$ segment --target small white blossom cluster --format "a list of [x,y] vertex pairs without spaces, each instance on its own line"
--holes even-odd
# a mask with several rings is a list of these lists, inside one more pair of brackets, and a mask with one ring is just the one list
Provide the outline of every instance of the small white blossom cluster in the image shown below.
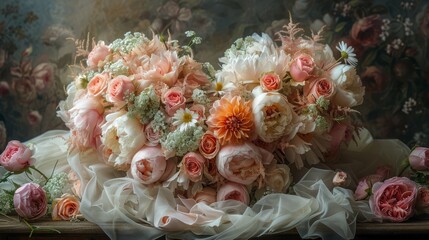
[[412,10],[410,9],[414,8],[414,2],[412,1],[401,1],[401,3],[400,3],[402,8],[406,10]]
[[380,37],[382,41],[386,41],[387,37],[391,34],[389,34],[390,26],[391,21],[388,19],[384,19],[382,20],[383,24],[381,27],[382,33],[381,31]]
[[412,110],[417,104],[417,103],[414,98],[409,98],[404,104],[402,108],[402,112],[406,113],[404,114],[409,114]]
[[13,195],[5,192],[6,191],[0,191],[0,214],[7,214],[13,211],[14,210],[13,199]]
[[412,29],[413,25],[412,20],[411,22],[410,18],[405,18],[403,22],[404,31],[406,36],[410,36],[414,34],[414,33]]
[[68,177],[66,173],[62,172],[63,173],[59,173],[52,176],[45,185],[44,188],[47,192],[51,200],[58,198],[64,193],[64,189],[65,189],[68,183]]
[[392,51],[399,50],[402,46],[403,48],[404,44],[402,40],[398,38],[396,39],[394,39],[391,43],[387,45],[386,50],[386,51],[388,54],[392,54],[394,52]]

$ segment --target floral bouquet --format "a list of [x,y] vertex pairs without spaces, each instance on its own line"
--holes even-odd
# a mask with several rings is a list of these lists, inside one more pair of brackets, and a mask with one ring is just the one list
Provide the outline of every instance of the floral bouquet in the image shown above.
[[[362,103],[364,90],[354,67],[357,63],[353,50],[344,43],[339,44],[337,58],[330,47],[322,43],[322,32],[306,37],[292,21],[277,33],[278,45],[266,34],[249,36],[235,41],[220,60],[222,68],[216,72],[210,64],[199,62],[193,58],[192,46],[202,41],[192,30],[185,33],[189,38],[189,45],[181,45],[175,40],[154,35],[151,39],[140,33],[129,33],[107,45],[103,42],[93,43],[91,47],[78,41],[78,56],[85,56],[81,69],[67,89],[68,98],[60,104],[59,115],[70,129],[67,151],[44,148],[48,152],[57,151],[68,163],[79,179],[80,210],[85,218],[98,224],[112,238],[135,236],[153,238],[166,234],[184,239],[207,238],[247,238],[296,228],[302,237],[335,236],[342,238],[353,238],[357,218],[369,221],[380,219],[373,212],[367,199],[361,202],[351,190],[341,187],[348,186],[355,187],[347,179],[347,173],[331,169],[355,170],[350,176],[356,178],[369,172],[368,156],[377,156],[381,162],[408,156],[410,150],[396,141],[374,141],[354,118],[352,108]],[[381,155],[376,151],[382,147],[392,148],[391,152]]]

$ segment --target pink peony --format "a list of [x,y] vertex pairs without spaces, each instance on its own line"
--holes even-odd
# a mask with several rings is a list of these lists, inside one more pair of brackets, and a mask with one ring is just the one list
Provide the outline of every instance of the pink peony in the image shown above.
[[416,183],[405,177],[394,177],[381,182],[375,183],[372,189],[373,194],[370,199],[370,207],[374,214],[384,219],[394,222],[402,222],[408,220],[414,213],[414,206],[417,198],[418,190]]
[[290,64],[290,74],[292,78],[295,82],[302,82],[309,79],[312,75],[315,65],[313,58],[310,55],[306,54],[300,54],[294,58]]
[[15,191],[13,199],[15,211],[16,211],[18,215],[25,219],[30,220],[34,220],[43,217],[47,212],[48,208],[47,203],[47,199],[46,194],[42,187],[35,183],[30,182],[25,184],[20,187]]
[[131,174],[135,180],[139,181],[143,184],[151,184],[157,182],[163,175],[166,169],[167,163],[166,159],[163,154],[161,148],[157,147],[144,147],[136,153],[133,158],[131,164]]
[[274,157],[271,153],[263,149],[258,147],[251,143],[246,142],[242,144],[229,144],[222,147],[217,156],[216,162],[217,168],[220,174],[227,179],[231,181],[247,185],[252,183],[260,176],[264,177],[265,173],[263,163],[270,163]]
[[110,52],[109,48],[103,43],[105,42],[100,41],[92,50],[89,54],[87,59],[87,63],[88,67],[95,70],[96,69],[100,67],[100,65],[106,58],[108,56]]
[[20,142],[16,140],[12,140],[7,144],[6,148],[0,156],[0,165],[4,167],[7,171],[18,173],[23,171],[33,164],[34,159],[32,157],[32,152],[27,146]]
[[227,182],[221,186],[218,191],[217,196],[217,201],[234,200],[236,200],[248,205],[250,200],[249,194],[247,188],[243,185],[238,183],[232,182]]
[[418,171],[424,171],[429,170],[429,148],[421,147],[416,147],[410,154],[408,159],[410,164],[411,168]]

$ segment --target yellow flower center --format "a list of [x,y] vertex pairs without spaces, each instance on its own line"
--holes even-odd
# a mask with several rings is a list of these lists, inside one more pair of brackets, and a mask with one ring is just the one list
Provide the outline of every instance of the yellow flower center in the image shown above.
[[191,122],[192,120],[192,115],[189,113],[185,112],[182,119],[182,122],[187,123]]
[[341,58],[344,59],[348,59],[348,57],[349,57],[347,52],[345,51],[341,51]]
[[221,82],[217,82],[215,88],[216,91],[221,91],[223,88],[223,83]]

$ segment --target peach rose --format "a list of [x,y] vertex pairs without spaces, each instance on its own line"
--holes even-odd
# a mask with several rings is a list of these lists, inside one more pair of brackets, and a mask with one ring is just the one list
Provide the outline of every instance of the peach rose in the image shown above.
[[34,160],[32,157],[32,151],[25,145],[19,141],[15,140],[11,140],[7,145],[5,149],[0,156],[0,165],[4,167],[8,171],[18,173],[23,171],[33,164]]
[[379,42],[381,31],[382,21],[379,15],[371,15],[358,20],[358,21],[353,24],[350,34],[353,39],[363,46],[368,47],[375,46]]
[[309,103],[315,103],[319,98],[323,96],[326,99],[330,99],[333,95],[335,91],[334,85],[333,85],[332,81],[329,80],[325,78],[321,78],[314,81],[310,84],[309,84],[305,94],[307,95],[307,99]]
[[193,182],[197,182],[201,180],[203,175],[205,163],[205,158],[201,155],[197,153],[193,152],[189,152],[183,156],[182,163],[183,169],[185,173],[189,180]]
[[108,85],[108,87],[106,99],[111,102],[114,103],[123,103],[124,100],[127,95],[133,93],[135,89],[134,90],[134,86],[132,82],[128,77],[123,75],[120,75],[110,81]]
[[202,137],[199,147],[199,151],[205,158],[210,159],[215,158],[220,149],[220,144],[218,140],[211,131],[207,131]]
[[35,88],[40,91],[45,89],[53,85],[54,75],[54,65],[49,63],[42,63],[38,65],[32,70],[31,76],[34,82]]
[[229,144],[222,147],[217,156],[216,165],[219,172],[222,176],[231,181],[247,185],[252,183],[260,176],[264,177],[265,173],[264,170],[263,163],[269,164],[274,157],[271,153],[254,145],[253,143],[246,142],[241,144]]
[[236,200],[248,205],[250,200],[249,194],[247,188],[243,185],[238,183],[232,182],[227,182],[221,186],[218,191],[217,196],[217,201]]
[[88,93],[95,96],[99,96],[105,92],[107,88],[109,78],[108,77],[106,74],[96,74],[89,82],[87,86],[87,89]]
[[69,220],[76,217],[80,214],[80,203],[79,199],[75,196],[70,194],[64,194],[59,198],[57,198],[53,200],[52,205],[52,220]]
[[186,100],[184,96],[183,97],[182,89],[179,87],[173,87],[166,91],[163,95],[161,99],[162,101],[165,105],[165,109],[167,113],[169,116],[173,116],[176,111],[181,108],[185,108]]
[[217,193],[215,189],[210,187],[204,187],[201,191],[197,192],[193,197],[194,198],[196,202],[203,202],[207,204],[208,205],[217,201],[216,200]]
[[260,79],[260,85],[264,91],[278,91],[282,89],[282,81],[279,76],[279,75],[273,72],[271,73],[267,73],[263,75]]
[[147,146],[149,147],[144,147],[135,154],[132,160],[131,165],[131,174],[134,179],[146,185],[154,183],[158,181],[163,175],[166,169],[167,164],[166,159],[163,154],[161,148],[157,147],[153,147]]
[[306,54],[299,54],[291,61],[289,70],[292,78],[295,82],[302,82],[308,79],[312,76],[313,71],[315,67],[315,64],[313,59],[310,55]]
[[101,65],[101,64],[106,58],[109,54],[110,52],[109,47],[105,45],[103,41],[100,41],[91,51],[88,56],[87,60],[87,64],[89,68],[94,69],[94,70],[102,66]]

